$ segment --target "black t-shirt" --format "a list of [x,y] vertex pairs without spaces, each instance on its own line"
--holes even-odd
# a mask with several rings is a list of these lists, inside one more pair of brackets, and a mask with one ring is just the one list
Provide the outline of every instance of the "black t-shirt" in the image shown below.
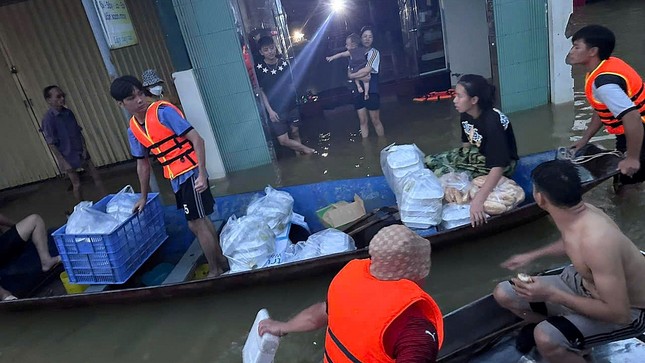
[[479,118],[475,119],[467,113],[461,113],[462,137],[462,142],[471,144],[478,147],[480,152],[486,157],[486,162],[485,166],[489,168],[498,167],[505,167],[509,166],[512,160],[518,160],[516,141],[509,119],[502,113],[494,109],[483,111]]
[[270,104],[274,111],[280,113],[288,111],[296,107],[296,93],[289,63],[285,60],[279,58],[277,63],[272,65],[266,63],[263,58],[255,67],[256,72],[259,84],[266,95]]

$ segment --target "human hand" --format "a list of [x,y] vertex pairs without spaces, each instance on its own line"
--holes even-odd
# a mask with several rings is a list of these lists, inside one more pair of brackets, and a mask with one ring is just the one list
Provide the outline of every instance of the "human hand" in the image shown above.
[[261,337],[266,333],[268,333],[276,336],[281,337],[287,334],[284,330],[285,323],[277,321],[270,319],[261,320],[258,327],[258,333]]
[[487,222],[487,217],[484,211],[484,202],[478,196],[474,196],[476,197],[471,201],[470,206],[470,214],[471,226],[474,227],[480,226]]
[[512,278],[513,288],[519,296],[530,302],[547,302],[552,300],[555,291],[553,286],[545,283],[540,278],[532,278],[530,282],[523,282],[517,278]]
[[507,269],[511,270],[515,270],[524,266],[531,262],[533,259],[531,255],[527,253],[522,254],[517,254],[512,256],[508,259],[506,261],[502,262],[500,266]]
[[334,59],[331,57],[326,57],[326,59],[329,63],[330,62]]
[[195,190],[199,193],[201,193],[205,191],[208,187],[208,181],[205,175],[201,174],[200,174],[196,180],[195,183]]
[[280,121],[279,115],[274,111],[272,110],[268,110],[269,116],[271,121],[276,123]]
[[624,174],[630,177],[632,177],[640,168],[640,161],[637,159],[628,157],[618,163],[618,168],[622,174]]
[[132,211],[132,213],[140,213],[144,208],[147,201],[147,198],[140,198],[134,205]]

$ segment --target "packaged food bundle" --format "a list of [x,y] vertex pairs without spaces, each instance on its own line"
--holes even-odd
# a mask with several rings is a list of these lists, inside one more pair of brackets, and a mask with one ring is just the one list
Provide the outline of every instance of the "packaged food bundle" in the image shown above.
[[469,190],[471,185],[470,176],[464,172],[459,173],[451,172],[440,177],[439,179],[444,190],[444,200],[448,203],[467,204],[470,200]]
[[[525,192],[519,185],[512,180],[505,177],[502,177],[495,188],[489,195],[484,203],[484,210],[487,214],[494,215],[499,215],[514,208],[525,200]],[[470,198],[473,199],[480,188],[485,182],[487,176],[481,176],[474,179],[471,187],[468,193]]]
[[423,162],[425,156],[421,150],[414,144],[399,145],[393,144],[386,147],[381,151],[380,160],[382,170],[388,184],[394,193],[398,202],[400,202],[403,185],[403,180],[408,174],[425,168]]

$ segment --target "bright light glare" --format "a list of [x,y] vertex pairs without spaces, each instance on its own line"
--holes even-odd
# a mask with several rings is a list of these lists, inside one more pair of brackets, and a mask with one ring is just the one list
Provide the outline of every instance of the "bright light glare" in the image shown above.
[[331,0],[330,6],[331,6],[332,11],[337,12],[342,12],[345,8],[345,1],[343,0]]
[[305,36],[304,33],[301,32],[303,31],[297,30],[295,32],[294,30],[293,36],[294,42],[299,42],[303,41]]

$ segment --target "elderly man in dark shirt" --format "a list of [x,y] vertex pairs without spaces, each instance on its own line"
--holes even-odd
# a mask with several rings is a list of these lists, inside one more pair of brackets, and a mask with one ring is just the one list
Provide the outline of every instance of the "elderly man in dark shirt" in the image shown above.
[[42,124],[42,128],[45,138],[58,162],[60,169],[66,172],[69,177],[72,184],[74,195],[78,201],[82,201],[81,185],[79,175],[77,169],[82,168],[89,171],[95,183],[102,195],[106,194],[102,181],[97,171],[90,158],[82,132],[81,134],[82,129],[79,125],[73,112],[65,107],[65,94],[57,85],[52,85],[45,88],[43,92],[45,99],[50,107],[43,117]]

